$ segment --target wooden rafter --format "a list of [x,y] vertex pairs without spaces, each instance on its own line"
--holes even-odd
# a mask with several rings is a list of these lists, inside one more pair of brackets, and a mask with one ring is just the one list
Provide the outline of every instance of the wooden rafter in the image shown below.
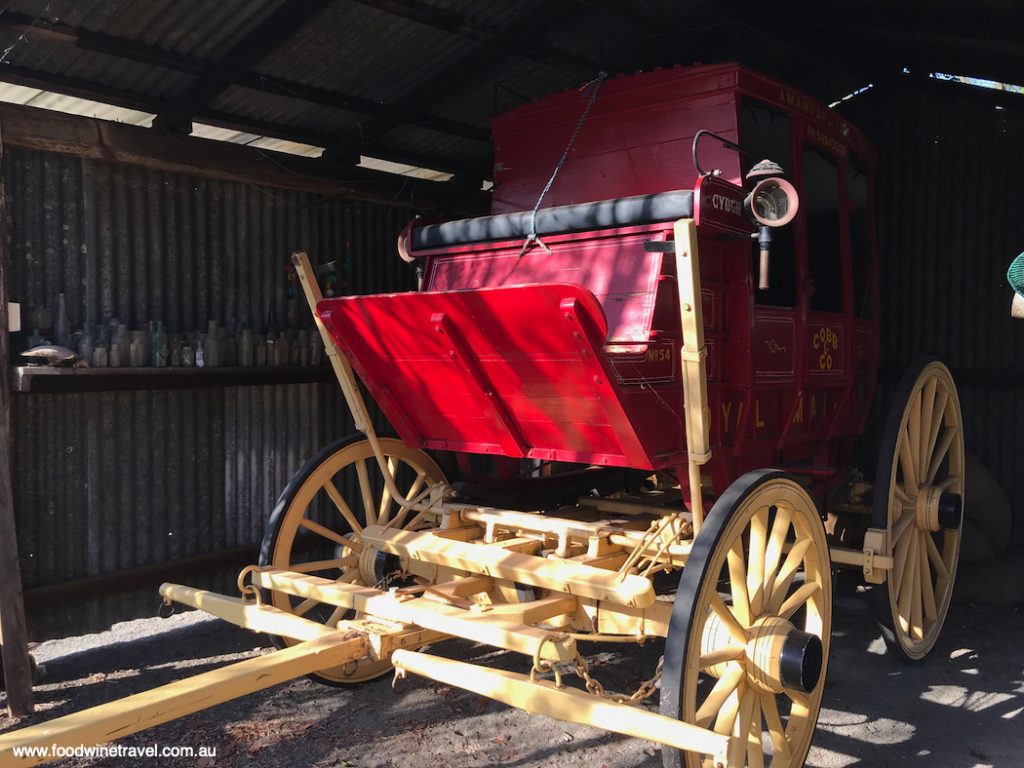
[[[210,62],[115,36],[60,24],[36,23],[28,15],[6,12],[0,15],[0,32],[67,46],[199,77],[207,78],[212,68]],[[253,72],[239,72],[232,79],[230,85],[296,99],[320,106],[363,115],[375,115],[387,108],[379,102],[330,89],[316,87],[284,78]],[[416,125],[438,132],[485,143],[490,141],[489,130],[424,113],[414,115]]]
[[158,114],[154,122],[155,127],[171,130],[190,129],[190,119],[209,105],[211,101],[230,87],[234,78],[240,73],[252,70],[270,54],[290,39],[327,6],[329,0],[305,0],[301,3],[283,2],[218,59],[214,67]]
[[479,84],[494,66],[521,49],[527,49],[543,36],[545,32],[564,23],[582,10],[582,6],[567,0],[556,0],[539,5],[531,11],[523,14],[505,28],[499,30],[468,53],[450,61],[423,81],[418,83],[398,102],[360,125],[359,130],[342,139],[329,150],[343,159],[357,156],[368,144],[372,145],[396,128],[409,121],[410,116],[437,102]]
[[[372,8],[398,18],[409,20],[430,28],[480,42],[492,40],[496,35],[496,29],[473,21],[462,14],[427,5],[419,0],[349,0],[354,3]],[[590,74],[600,69],[601,65],[596,62],[570,53],[537,39],[520,52],[523,57],[560,67],[581,75]]]
[[[28,87],[47,90],[158,115],[167,106],[166,102],[133,92],[65,75],[45,72],[4,62],[0,66],[0,80]],[[204,109],[194,116],[209,124],[231,130],[317,146],[326,147],[333,143],[335,137],[303,131],[301,128],[282,126],[276,123],[243,117],[208,109]],[[394,151],[373,152],[367,147],[366,153],[396,162],[448,172],[462,178],[484,178],[490,169],[485,160],[478,166],[468,166],[447,162],[443,159]]]

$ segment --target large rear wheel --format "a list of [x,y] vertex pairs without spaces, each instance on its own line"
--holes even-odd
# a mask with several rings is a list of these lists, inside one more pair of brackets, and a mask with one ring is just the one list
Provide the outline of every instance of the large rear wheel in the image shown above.
[[883,636],[890,650],[907,661],[920,661],[933,649],[947,614],[955,578],[962,531],[965,455],[961,411],[956,388],[949,370],[937,359],[923,359],[908,367],[896,391],[881,442],[875,481],[872,526],[885,531],[889,550],[895,559],[886,583],[875,588],[875,606]]
[[[287,485],[270,517],[261,550],[259,565],[310,574],[356,585],[379,586],[394,577],[398,563],[391,555],[364,548],[360,535],[365,525],[397,521],[397,528],[404,528],[416,520],[413,511],[402,516],[399,505],[386,490],[381,472],[368,440],[361,434],[346,437],[321,450],[305,464]],[[444,481],[443,471],[429,455],[394,438],[380,438],[381,447],[398,488],[410,500],[433,484]],[[331,626],[353,614],[342,608],[274,592],[268,597],[274,607]],[[380,677],[391,669],[390,663],[367,658],[312,675],[317,680],[331,684],[352,684]],[[274,642],[281,648],[295,643],[291,639],[275,637]]]
[[[832,600],[830,560],[824,529],[812,498],[792,477],[773,469],[749,472],[734,482],[712,507],[683,570],[666,641],[660,713],[730,736],[729,766],[795,768],[804,764],[818,717],[829,650]],[[698,768],[712,764],[700,755],[666,747],[662,751],[665,768]]]

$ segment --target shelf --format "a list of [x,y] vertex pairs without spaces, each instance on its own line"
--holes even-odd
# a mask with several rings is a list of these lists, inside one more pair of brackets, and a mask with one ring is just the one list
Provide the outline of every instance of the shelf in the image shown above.
[[100,391],[207,388],[283,384],[313,383],[332,380],[332,371],[327,365],[313,366],[178,368],[74,368],[43,366],[17,366],[13,368],[12,391],[19,393],[89,392]]

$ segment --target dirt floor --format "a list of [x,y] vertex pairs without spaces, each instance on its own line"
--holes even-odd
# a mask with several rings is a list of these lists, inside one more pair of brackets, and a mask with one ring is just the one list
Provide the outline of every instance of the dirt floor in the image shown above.
[[[232,702],[126,739],[123,743],[217,747],[217,758],[71,759],[54,764],[66,767],[160,765],[207,767],[316,766],[326,768],[465,768],[496,765],[606,768],[662,766],[656,745],[585,727],[528,715],[472,694],[413,678],[401,684],[395,692],[388,677],[360,687],[337,689],[320,686],[304,679]],[[909,667],[886,654],[864,594],[849,588],[837,595],[831,658],[827,674],[825,700],[808,765],[818,768],[849,766],[927,766],[931,768],[971,768],[1024,765],[1024,609],[999,610],[956,604],[935,652],[925,663]],[[108,633],[44,642],[34,652],[47,669],[45,683],[37,689],[38,714],[20,724],[38,722],[266,651],[264,638],[191,611],[165,620],[140,620],[117,625]],[[584,648],[609,689],[632,690],[653,668],[662,650],[659,642],[637,651],[610,646]],[[523,658],[455,642],[436,647],[451,656],[526,671]],[[0,731],[12,728],[15,722],[0,716]]]

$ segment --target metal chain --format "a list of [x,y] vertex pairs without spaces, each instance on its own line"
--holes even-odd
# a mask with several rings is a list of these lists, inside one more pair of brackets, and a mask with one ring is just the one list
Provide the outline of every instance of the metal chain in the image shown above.
[[578,652],[574,661],[574,670],[578,677],[584,680],[587,691],[604,699],[623,704],[635,704],[645,700],[654,694],[662,676],[664,663],[664,655],[660,658],[653,677],[641,683],[635,692],[629,695],[607,692],[602,683],[590,674],[589,664]]

